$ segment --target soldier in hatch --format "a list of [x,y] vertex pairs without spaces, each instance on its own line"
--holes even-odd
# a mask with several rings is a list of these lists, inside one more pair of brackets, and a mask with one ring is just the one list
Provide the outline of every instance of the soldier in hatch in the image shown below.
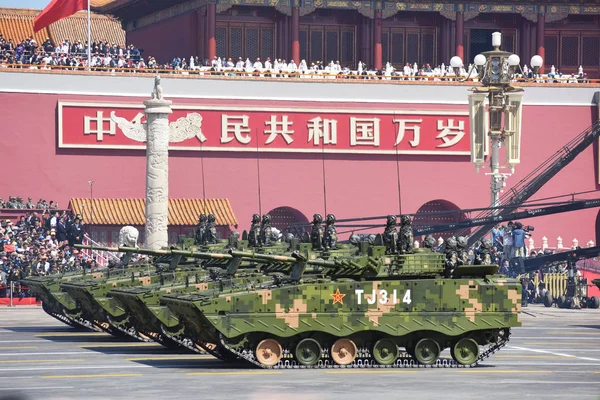
[[251,247],[259,247],[260,242],[261,226],[260,221],[261,223],[261,218],[259,214],[254,214],[252,217],[252,224],[249,231],[248,238],[248,245]]
[[390,215],[387,217],[386,226],[383,235],[383,240],[387,250],[385,251],[389,254],[397,254],[398,233],[395,226],[397,222],[397,219],[395,215]]
[[457,257],[458,265],[464,265],[468,264],[468,244],[467,239],[463,236],[459,236],[456,238],[457,246]]
[[209,214],[207,219],[207,223],[205,231],[205,236],[204,241],[209,244],[213,244],[217,243],[217,237],[216,224],[215,222],[216,218],[214,214]]
[[206,225],[207,217],[204,213],[199,215],[199,220],[195,234],[195,244],[200,245],[204,244],[205,240]]
[[266,246],[270,246],[272,237],[271,236],[272,233],[271,228],[271,218],[269,214],[264,214],[262,220],[260,230],[260,238],[259,245]]
[[454,269],[458,266],[458,245],[455,237],[451,236],[452,237],[447,238],[445,242],[445,255],[446,277],[449,277]]
[[319,214],[314,214],[312,223],[313,225],[310,236],[313,250],[318,250],[322,248],[322,244],[324,236],[324,229],[322,223],[323,217]]
[[411,252],[413,248],[413,233],[412,229],[410,216],[402,215],[401,218],[401,226],[398,243],[398,249],[401,254],[406,254]]
[[325,231],[323,239],[323,245],[325,249],[335,249],[337,242],[337,231],[335,226],[334,226],[336,219],[335,215],[331,214],[327,214],[326,226]]
[[475,255],[474,265],[488,265],[492,264],[492,256],[491,252],[492,248],[492,241],[487,238],[482,239],[480,244],[476,251],[476,257]]

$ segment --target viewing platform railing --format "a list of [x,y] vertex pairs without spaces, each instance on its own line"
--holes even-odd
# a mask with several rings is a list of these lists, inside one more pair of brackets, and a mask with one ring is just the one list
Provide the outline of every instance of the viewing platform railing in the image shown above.
[[[347,82],[376,83],[387,84],[391,83],[406,84],[444,84],[473,86],[478,83],[477,77],[472,77],[465,81],[466,74],[459,76],[452,74],[436,75],[432,73],[426,73],[422,75],[406,75],[396,72],[392,74],[379,74],[374,71],[365,71],[360,75],[358,71],[332,72],[323,70],[300,72],[280,71],[263,69],[250,71],[241,71],[235,68],[224,68],[217,70],[207,67],[197,67],[188,69],[128,68],[92,67],[91,69],[83,66],[74,67],[70,66],[51,66],[15,64],[0,64],[0,72],[26,72],[56,74],[113,75],[130,74],[134,76],[145,76],[159,74],[172,77],[191,78],[248,79],[262,79],[275,80],[302,79],[309,81]],[[550,77],[545,74],[534,78],[517,78],[512,81],[517,86],[561,85],[573,86],[577,85],[594,86],[600,86],[600,79],[579,78],[568,75]]]

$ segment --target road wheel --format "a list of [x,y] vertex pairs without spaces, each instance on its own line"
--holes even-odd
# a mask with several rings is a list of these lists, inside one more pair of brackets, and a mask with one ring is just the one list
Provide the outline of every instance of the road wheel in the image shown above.
[[333,360],[339,365],[346,365],[352,363],[356,357],[357,353],[357,349],[356,345],[352,340],[344,338],[340,338],[333,345],[331,349],[331,355]]
[[597,296],[592,296],[589,300],[588,307],[594,309],[596,309],[600,308],[600,298]]
[[451,351],[451,355],[454,360],[459,364],[464,365],[470,365],[477,361],[479,354],[479,347],[477,343],[474,339],[468,338],[463,338],[458,341],[452,346]]
[[389,339],[380,339],[374,344],[372,352],[373,356],[378,363],[382,365],[390,365],[394,363],[398,356],[398,347],[394,341]]
[[282,347],[276,340],[272,339],[265,339],[258,344],[256,348],[256,357],[259,362],[264,365],[269,367],[277,364],[281,358],[282,354]]
[[554,301],[553,297],[549,292],[544,296],[543,301],[543,303],[545,307],[550,307],[553,305],[553,301]]
[[416,344],[414,352],[416,360],[421,364],[426,365],[430,365],[434,363],[439,357],[440,353],[440,348],[437,342],[431,339],[426,338],[421,340]]
[[321,346],[315,339],[307,338],[300,341],[296,346],[295,355],[298,362],[303,365],[310,366],[315,365],[319,360],[321,356]]
[[563,295],[558,298],[557,303],[558,308],[564,308],[566,304],[567,301],[566,296]]

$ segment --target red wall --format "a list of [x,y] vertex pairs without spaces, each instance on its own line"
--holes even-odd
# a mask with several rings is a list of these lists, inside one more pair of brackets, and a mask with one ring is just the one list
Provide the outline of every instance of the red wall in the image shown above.
[[198,36],[197,27],[198,24],[196,12],[186,14],[168,19],[134,31],[127,32],[127,44],[133,44],[137,47],[144,50],[142,55],[147,63],[149,56],[153,56],[159,64],[171,62],[174,57],[185,58],[189,64],[189,56],[202,56],[197,49]]
[[[60,207],[66,207],[70,198],[90,196],[88,180],[94,180],[94,197],[112,198],[145,197],[145,151],[57,149],[57,101],[141,103],[142,99],[81,96],[3,93],[0,102],[3,112],[3,139],[0,146],[5,178],[0,188],[0,198],[13,195],[59,201]],[[398,213],[395,155],[327,155],[326,159],[327,193],[327,212],[334,212],[339,219]],[[446,199],[461,208],[486,207],[490,202],[489,178],[484,170],[477,174],[468,156],[414,156],[400,155],[400,166],[403,212],[415,213],[422,204],[435,199]],[[323,213],[322,158],[319,154],[262,153],[261,157],[262,207],[263,212],[282,206],[294,207],[309,217],[316,212]],[[508,178],[508,187],[517,182],[576,135],[592,124],[593,108],[581,106],[526,106],[524,110],[522,163],[516,167],[515,175]],[[242,229],[247,228],[252,214],[258,211],[256,155],[251,153],[212,152],[204,155],[206,196],[214,198],[229,198]],[[529,219],[527,224],[534,225],[536,246],[541,246],[541,236],[548,236],[550,247],[555,246],[557,237],[561,236],[568,247],[575,236],[582,246],[591,239],[595,241],[595,222],[598,210],[586,210],[567,214]],[[596,189],[596,146],[589,148],[539,192],[537,198]],[[199,152],[172,151],[170,158],[170,198],[202,198],[202,187]],[[171,99],[178,105],[220,104],[289,107],[307,105],[299,102]],[[467,110],[465,105],[402,105],[402,109]],[[370,104],[336,104],[343,108],[374,108],[389,109],[398,105]],[[384,129],[382,135],[395,133]]]

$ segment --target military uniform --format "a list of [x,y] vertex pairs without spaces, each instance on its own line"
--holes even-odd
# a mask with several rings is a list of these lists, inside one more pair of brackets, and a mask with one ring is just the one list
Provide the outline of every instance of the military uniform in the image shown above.
[[207,218],[205,214],[201,214],[199,217],[199,221],[195,234],[195,244],[200,245],[204,244],[205,240],[206,222]]
[[322,225],[322,216],[319,214],[314,214],[312,223],[313,225],[310,236],[311,241],[313,250],[318,250],[322,248],[322,246],[324,235],[324,229]]
[[485,238],[482,240],[480,245],[476,252],[476,255],[474,261],[474,265],[490,265],[492,262],[491,250],[492,246],[492,240]]
[[252,224],[249,231],[248,236],[248,245],[251,247],[259,247],[261,239],[260,240],[261,232],[261,218],[259,214],[254,214],[252,218]]
[[386,226],[383,235],[383,240],[387,250],[385,251],[389,254],[396,254],[397,252],[398,237],[398,233],[395,226],[397,222],[396,216],[392,215],[387,216]]
[[464,265],[468,264],[468,244],[467,240],[464,236],[460,236],[456,238],[457,246],[457,257],[458,265]]
[[411,220],[409,216],[403,215],[405,216],[401,216],[401,226],[399,238],[398,243],[398,250],[401,254],[410,253],[413,248],[413,233],[411,224]]
[[270,221],[271,223],[271,218],[269,214],[265,214],[262,219],[260,230],[260,239],[259,243],[263,246],[267,246],[271,245],[271,228]]
[[335,249],[337,242],[337,231],[335,226],[334,226],[336,219],[335,215],[331,214],[327,214],[327,218],[325,231],[323,239],[323,245],[325,249]]
[[213,244],[217,243],[217,237],[216,224],[215,222],[216,218],[214,214],[209,214],[208,216],[208,220],[207,225],[205,231],[205,236],[204,241],[209,244]]
[[458,260],[457,243],[455,237],[451,237],[446,239],[445,246],[445,257],[446,277],[449,277],[454,269],[458,266]]
[[32,198],[30,197],[29,196],[28,201],[26,204],[26,208],[29,209],[34,209],[35,207],[34,203],[32,202]]

